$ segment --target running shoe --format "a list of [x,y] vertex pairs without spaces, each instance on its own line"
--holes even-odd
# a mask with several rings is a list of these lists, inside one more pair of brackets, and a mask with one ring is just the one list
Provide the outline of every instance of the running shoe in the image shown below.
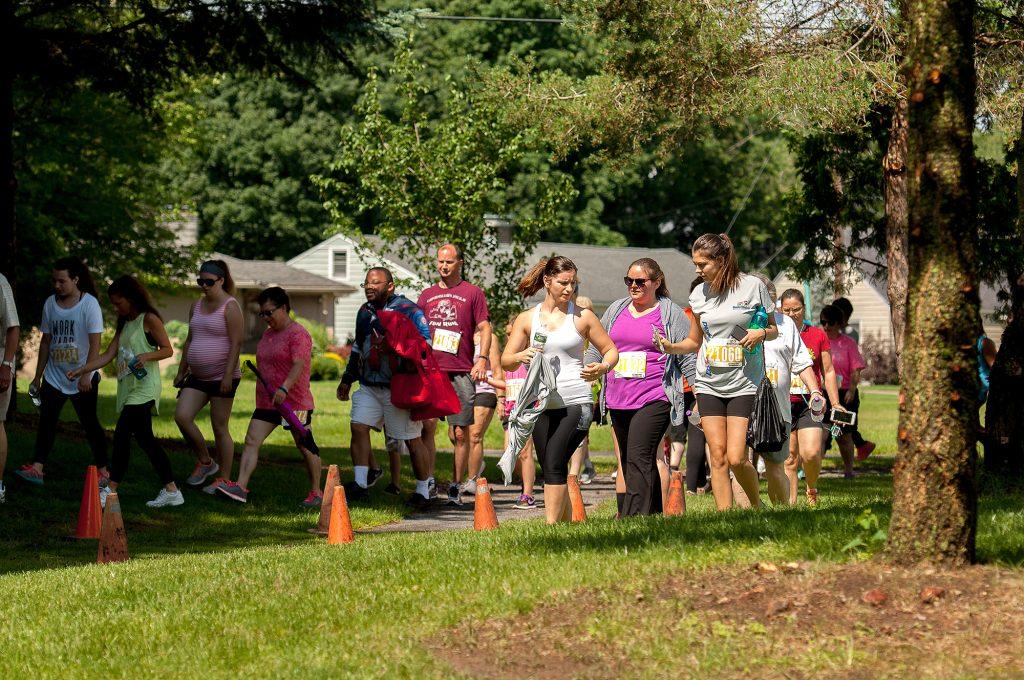
[[430,504],[430,499],[425,497],[414,491],[407,497],[406,502],[407,505],[417,510],[425,510]]
[[301,506],[305,508],[319,508],[322,504],[322,492],[314,489],[310,491],[306,498],[301,502]]
[[216,494],[219,488],[229,482],[229,480],[222,477],[218,477],[210,484],[204,487],[203,487],[202,491],[207,494],[214,495]]
[[102,486],[99,490],[99,499],[101,508],[105,508],[107,497],[114,491],[108,486]]
[[161,488],[157,497],[153,500],[146,502],[146,505],[151,508],[156,508],[170,506],[179,506],[184,504],[184,499],[181,492],[178,488],[173,492],[168,492],[165,488]]
[[366,500],[369,496],[369,492],[368,488],[361,487],[354,480],[343,484],[347,502]]
[[367,479],[367,488],[373,487],[378,480],[383,476],[383,470],[380,468],[372,468],[368,470]]
[[401,496],[401,491],[400,487],[393,483],[389,483],[387,487],[385,487],[384,492],[387,494],[395,496]]
[[44,473],[35,469],[31,464],[25,464],[14,472],[20,477],[20,478],[29,483],[42,486],[44,482]]
[[614,482],[617,478],[618,471],[616,468],[611,474],[611,480]]
[[464,483],[461,488],[461,494],[475,496],[477,489],[477,483],[475,478],[473,478]]
[[450,484],[447,494],[447,503],[450,505],[461,506],[462,502],[460,496],[460,492],[459,485],[455,484]]
[[868,458],[875,449],[876,445],[874,442],[866,441],[856,448],[856,458],[858,461],[862,461]]
[[817,489],[807,488],[806,491],[806,495],[807,505],[810,507],[818,507],[818,499],[819,497]]
[[0,504],[6,503],[6,489],[1,480],[0,483]]
[[109,471],[105,470],[98,473],[98,486],[101,488],[107,487],[109,485],[110,475]]
[[225,481],[222,485],[217,488],[217,492],[237,502],[246,503],[249,491],[240,486],[237,482]]
[[580,483],[585,485],[590,484],[596,479],[596,469],[592,462],[588,459],[585,463],[583,470],[579,478]]
[[526,494],[521,494],[517,500],[513,507],[516,509],[525,510],[534,509],[537,507],[536,502],[534,497]]
[[432,475],[428,480],[428,492],[429,498],[433,499],[437,497],[437,486],[435,478]]
[[186,479],[186,483],[191,486],[200,486],[211,476],[219,472],[219,466],[217,462],[211,459],[209,463],[197,462],[193,472]]

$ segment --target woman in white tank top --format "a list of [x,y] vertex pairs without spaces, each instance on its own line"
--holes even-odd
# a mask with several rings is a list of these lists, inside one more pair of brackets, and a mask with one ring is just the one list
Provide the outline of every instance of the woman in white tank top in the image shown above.
[[[527,299],[542,288],[546,289],[545,299],[533,309],[525,311],[516,317],[501,361],[503,369],[510,371],[530,362],[539,354],[550,363],[556,378],[556,387],[549,397],[546,409],[538,419],[533,431],[533,441],[542,468],[546,519],[549,524],[569,520],[569,510],[566,483],[570,458],[587,433],[592,416],[592,395],[589,383],[605,375],[618,361],[618,351],[593,311],[577,309],[572,301],[577,281],[577,268],[567,257],[554,256],[542,260],[529,271],[519,284],[518,291]],[[603,357],[600,363],[583,364],[584,345],[589,341]]]

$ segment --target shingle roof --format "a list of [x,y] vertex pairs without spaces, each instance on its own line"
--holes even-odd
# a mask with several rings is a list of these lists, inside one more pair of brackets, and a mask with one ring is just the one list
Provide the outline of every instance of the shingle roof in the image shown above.
[[261,289],[272,286],[280,286],[290,292],[345,293],[354,291],[356,287],[296,268],[280,261],[254,260],[245,260],[222,254],[216,253],[214,257],[225,261],[229,266],[237,287],[242,288],[256,288]]

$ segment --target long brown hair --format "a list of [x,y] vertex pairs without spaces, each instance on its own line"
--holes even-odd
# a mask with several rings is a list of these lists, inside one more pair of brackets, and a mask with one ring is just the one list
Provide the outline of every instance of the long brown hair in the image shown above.
[[53,265],[53,271],[67,271],[69,278],[78,279],[76,286],[80,292],[90,294],[94,297],[99,297],[95,284],[88,267],[80,258],[72,256],[59,258]]
[[[155,307],[145,287],[135,278],[126,274],[114,280],[107,289],[108,296],[118,295],[128,301],[133,311],[140,315],[144,315],[148,313],[154,314],[157,318],[162,320],[160,313]],[[117,320],[117,330],[121,330],[127,321],[127,317],[119,316]]]
[[544,286],[544,277],[552,276],[569,271],[578,272],[576,265],[568,258],[556,255],[549,258],[543,258],[527,272],[518,285],[517,290],[524,297],[530,297]]
[[655,297],[670,297],[664,273],[655,259],[645,257],[637,260],[632,263],[629,268],[638,267],[642,268],[650,279],[660,279],[660,283],[655,292]]
[[740,276],[740,272],[734,246],[729,237],[725,233],[719,234],[705,233],[696,240],[692,249],[692,253],[702,253],[712,260],[716,260],[720,263],[721,267],[719,272],[712,281],[708,281],[712,294],[718,295],[731,290],[736,286]]

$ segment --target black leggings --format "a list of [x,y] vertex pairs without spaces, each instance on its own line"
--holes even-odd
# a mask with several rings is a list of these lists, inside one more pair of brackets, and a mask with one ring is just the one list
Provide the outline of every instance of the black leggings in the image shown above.
[[104,431],[97,417],[98,385],[100,379],[98,374],[94,374],[92,382],[93,387],[90,391],[67,395],[43,380],[40,390],[40,416],[35,445],[34,458],[35,463],[45,464],[54,445],[60,415],[66,402],[70,400],[85,434],[93,455],[94,462],[97,468],[104,468],[108,466],[107,444]]
[[657,466],[657,459],[662,439],[668,425],[670,416],[670,404],[666,401],[661,400],[648,403],[638,409],[610,409],[612,426],[619,446],[621,462],[626,485],[626,493],[620,516],[648,515],[662,512],[661,482]]
[[[705,448],[706,440],[702,429],[688,420],[687,427],[686,472],[686,482],[687,490],[695,493],[697,489],[706,486],[709,472]],[[685,393],[686,408],[688,412],[692,410],[697,398],[691,393]]]
[[533,432],[533,439],[538,459],[541,466],[544,484],[563,485],[567,484],[568,468],[571,457],[587,435],[592,418],[592,405],[586,404],[546,410],[538,417]]
[[161,482],[165,486],[174,481],[171,465],[168,457],[154,436],[152,428],[152,410],[154,402],[150,401],[144,404],[124,406],[116,425],[113,442],[113,451],[111,471],[111,481],[120,484],[126,472],[130,457],[131,441],[133,437],[148,456]]

